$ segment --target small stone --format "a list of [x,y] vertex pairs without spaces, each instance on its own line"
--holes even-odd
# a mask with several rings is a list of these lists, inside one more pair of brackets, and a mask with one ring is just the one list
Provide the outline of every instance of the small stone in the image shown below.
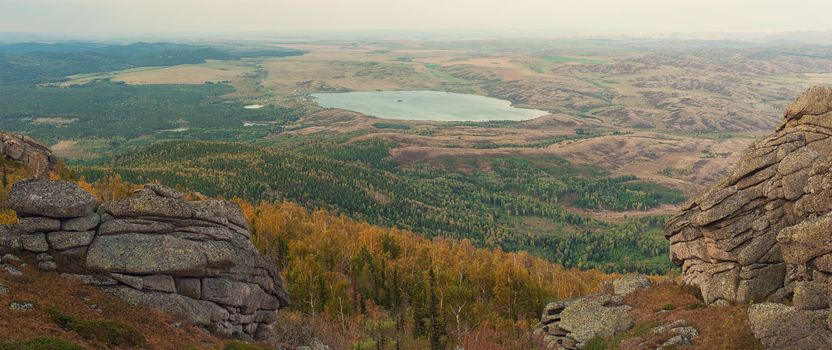
[[10,291],[10,289],[1,282],[0,283],[0,294],[8,294]]
[[24,302],[16,301],[11,303],[10,302],[9,308],[12,310],[17,310],[28,311],[33,310],[34,306],[33,304],[29,302]]
[[667,332],[673,329],[687,326],[687,321],[683,319],[679,319],[671,323],[662,325],[651,329],[651,333],[657,334]]
[[671,338],[662,344],[662,348],[676,347],[683,346],[687,346],[692,345],[692,344],[689,339],[684,337],[680,335],[678,335]]
[[715,301],[710,305],[724,307],[731,306],[731,303],[726,300],[722,299],[720,299]]
[[53,261],[42,261],[38,263],[38,269],[42,271],[53,271],[57,269],[57,264]]
[[121,283],[131,287],[139,290],[143,289],[144,284],[143,282],[143,278],[135,276],[128,275],[115,273],[111,273],[110,276],[117,281]]
[[562,342],[562,346],[567,349],[574,349],[578,348],[578,345],[574,339],[568,338],[564,338]]
[[98,306],[100,305],[96,304],[91,304],[87,306],[92,310],[98,313],[104,312],[103,311],[103,309]]
[[322,342],[321,340],[317,338],[313,338],[310,344],[313,350],[330,350],[330,347]]
[[680,327],[671,329],[670,332],[686,338],[687,339],[692,340],[697,337],[699,336],[698,330],[697,330],[693,327],[688,326],[684,327]]
[[0,262],[5,263],[7,264],[12,263],[20,262],[20,258],[15,255],[11,254],[4,254],[1,259],[0,257]]
[[11,265],[5,264],[0,264],[0,270],[4,270],[8,273],[13,276],[21,276],[23,273],[15,267]]
[[43,261],[51,261],[55,259],[50,254],[46,253],[40,253],[36,256],[36,260],[40,262]]
[[553,325],[548,325],[546,329],[544,330],[549,334],[555,336],[566,336],[567,332],[561,328],[556,324],[551,324]]
[[639,289],[644,289],[650,287],[651,283],[647,276],[643,275],[628,275],[623,277],[613,280],[612,284],[613,288],[615,294],[621,296],[625,296]]

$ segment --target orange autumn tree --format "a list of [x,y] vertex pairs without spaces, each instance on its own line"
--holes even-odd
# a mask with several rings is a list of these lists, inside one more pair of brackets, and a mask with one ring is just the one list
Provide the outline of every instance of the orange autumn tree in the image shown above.
[[[548,301],[585,295],[598,289],[602,281],[612,277],[596,271],[569,270],[525,253],[508,253],[498,249],[475,248],[470,242],[436,238],[431,240],[407,231],[378,227],[320,210],[310,212],[294,203],[262,203],[255,205],[237,199],[249,221],[254,243],[262,252],[275,259],[283,267],[294,308],[308,314],[322,314],[336,321],[367,313],[372,307],[380,306],[387,310],[389,319],[395,322],[395,327],[412,337],[428,339],[437,331],[432,319],[440,324],[442,341],[475,344],[482,343],[482,336],[495,337],[494,341],[513,341],[526,336],[539,316],[540,310]],[[430,283],[428,273],[434,271],[434,284]],[[431,302],[436,305],[435,315],[431,314]]]
[[30,172],[28,168],[10,160],[0,157],[0,224],[9,224],[18,222],[15,212],[5,207],[5,200],[13,184],[17,181],[26,178],[30,176]]
[[[531,329],[538,319],[540,310],[548,301],[579,296],[596,291],[601,282],[612,277],[597,271],[570,270],[525,253],[510,253],[497,249],[476,248],[471,242],[440,238],[431,240],[408,231],[379,227],[321,210],[312,211],[289,202],[252,204],[241,200],[235,200],[241,207],[249,222],[252,240],[261,252],[273,259],[282,269],[293,306],[280,317],[299,318],[298,327],[315,327],[314,333],[336,349],[402,349],[447,348],[453,345],[482,349],[534,349],[537,345],[531,338]],[[137,187],[114,175],[90,184],[82,178],[77,183],[103,201],[127,197]],[[186,198],[202,198],[198,194],[188,192]]]

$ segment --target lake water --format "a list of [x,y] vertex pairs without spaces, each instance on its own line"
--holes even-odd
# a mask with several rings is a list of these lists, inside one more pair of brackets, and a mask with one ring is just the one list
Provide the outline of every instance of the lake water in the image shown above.
[[448,121],[524,120],[532,119],[549,113],[539,110],[518,108],[512,107],[510,101],[474,95],[443,92],[437,91],[373,91],[369,92],[321,93],[312,95],[320,105],[326,108],[336,108],[348,110],[386,119],[413,120]]

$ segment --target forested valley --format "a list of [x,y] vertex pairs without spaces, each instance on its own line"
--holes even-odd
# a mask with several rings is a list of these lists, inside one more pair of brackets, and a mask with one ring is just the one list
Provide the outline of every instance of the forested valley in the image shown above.
[[[304,343],[315,337],[340,349],[401,349],[446,348],[453,345],[481,349],[520,348],[531,349],[538,347],[531,334],[531,328],[537,321],[542,305],[549,301],[585,295],[597,290],[602,282],[616,276],[595,270],[585,271],[563,267],[527,253],[510,253],[497,248],[485,249],[475,247],[470,240],[456,240],[437,237],[430,239],[406,230],[376,226],[324,210],[310,210],[291,202],[252,202],[236,198],[250,224],[251,238],[257,248],[282,268],[293,305],[279,314],[280,335],[285,342]],[[76,181],[104,202],[129,196],[138,186],[123,180],[117,175],[104,177],[93,183],[81,179],[71,170],[61,167],[55,176]],[[28,176],[26,168],[4,161],[0,201],[8,193],[14,181]],[[14,212],[0,208],[0,224],[16,222]],[[203,199],[205,195],[190,191],[185,194],[189,199]]]
[[665,273],[671,266],[666,258],[667,248],[661,233],[663,217],[646,217],[619,223],[604,222],[570,212],[567,205],[580,208],[617,210],[648,209],[666,203],[678,203],[684,196],[661,186],[642,182],[634,177],[612,177],[600,169],[570,165],[566,160],[553,157],[536,158],[498,157],[478,160],[489,164],[490,171],[465,173],[427,164],[400,165],[389,159],[389,149],[395,145],[385,141],[374,140],[343,144],[338,140],[304,139],[290,145],[267,146],[249,143],[175,141],[157,143],[141,151],[121,156],[104,165],[79,168],[79,174],[91,181],[118,174],[128,181],[139,183],[156,180],[185,188],[194,188],[208,196],[238,197],[254,202],[280,202],[286,200],[347,215],[354,219],[378,225],[412,230],[425,236],[469,240],[479,247],[498,247],[510,251],[526,251],[567,267],[595,268],[610,272],[638,271],[652,273]]

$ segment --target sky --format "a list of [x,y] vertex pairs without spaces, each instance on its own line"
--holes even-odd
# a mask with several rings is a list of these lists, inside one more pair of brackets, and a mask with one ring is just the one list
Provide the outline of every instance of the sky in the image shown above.
[[832,0],[224,0],[0,0],[0,33],[37,33],[54,34],[83,33],[105,35],[139,34],[267,32],[278,33],[318,31],[438,31],[471,30],[499,31],[516,30],[546,33],[599,34],[656,34],[692,32],[739,32],[832,31]]

